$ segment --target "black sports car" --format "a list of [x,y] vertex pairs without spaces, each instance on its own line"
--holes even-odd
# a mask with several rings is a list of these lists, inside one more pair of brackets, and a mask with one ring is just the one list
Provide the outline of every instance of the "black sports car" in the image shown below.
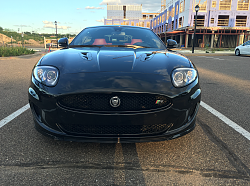
[[44,134],[60,140],[91,142],[111,142],[111,143],[156,141],[172,139],[183,135],[193,130],[195,126],[195,120],[201,97],[201,93],[197,70],[194,65],[189,59],[182,55],[167,49],[172,47],[177,43],[173,40],[168,40],[167,48],[155,33],[146,28],[127,26],[99,26],[86,28],[77,35],[69,45],[67,37],[59,40],[59,44],[63,49],[47,54],[40,59],[33,69],[29,91],[29,101],[37,130]]

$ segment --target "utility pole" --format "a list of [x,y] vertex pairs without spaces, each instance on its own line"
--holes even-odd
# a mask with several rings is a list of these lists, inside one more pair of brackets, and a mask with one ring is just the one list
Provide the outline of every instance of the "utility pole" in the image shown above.
[[24,38],[24,33],[22,31],[22,47],[24,47],[24,41],[23,36]]
[[57,30],[57,21],[55,21],[56,33],[57,46],[58,49],[58,43]]

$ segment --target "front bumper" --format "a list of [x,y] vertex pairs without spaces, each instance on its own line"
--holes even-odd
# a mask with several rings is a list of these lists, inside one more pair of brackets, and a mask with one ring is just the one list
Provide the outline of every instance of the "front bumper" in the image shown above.
[[174,139],[182,136],[189,133],[190,132],[195,128],[195,117],[198,111],[198,107],[197,105],[196,113],[192,119],[182,127],[178,129],[171,131],[166,132],[162,134],[153,135],[135,136],[111,137],[113,136],[77,136],[69,135],[65,133],[59,132],[50,128],[43,123],[34,118],[35,126],[36,130],[44,135],[45,135],[54,139],[54,140],[71,141],[83,142],[104,143],[133,143],[146,142],[150,142],[165,141]]
[[[36,129],[40,132],[57,140],[77,141],[86,142],[117,143],[127,143],[170,140],[184,135],[193,130],[195,126],[195,120],[198,110],[201,97],[201,91],[199,86],[198,79],[188,86],[182,89],[175,90],[177,93],[173,96],[168,96],[171,101],[171,105],[163,109],[153,110],[144,112],[122,113],[93,113],[67,109],[58,105],[58,99],[61,95],[52,94],[50,90],[45,91],[44,87],[40,87],[39,83],[32,79],[29,94],[29,100],[35,124]],[[147,127],[153,125],[157,126],[162,125],[166,126],[165,130],[159,130],[155,132],[141,133],[124,133],[120,132],[116,133],[94,133],[78,132],[78,129],[73,131],[67,129],[67,124],[73,126],[94,125],[98,127],[107,128],[114,126],[118,127],[134,127],[139,125]],[[136,92],[134,90],[125,92]],[[116,92],[122,92],[124,91],[118,90]],[[164,95],[162,91],[160,95]]]

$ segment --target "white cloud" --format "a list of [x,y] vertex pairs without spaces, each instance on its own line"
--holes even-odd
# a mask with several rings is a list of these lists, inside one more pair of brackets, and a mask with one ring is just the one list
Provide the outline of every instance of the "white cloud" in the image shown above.
[[23,27],[31,27],[28,25],[14,25],[12,26]]
[[102,20],[97,20],[95,21],[100,22],[104,23],[104,19],[100,19]]
[[104,0],[99,4],[101,5],[114,4],[121,4],[121,0]]
[[104,7],[97,7],[91,6],[93,7],[88,6],[84,8],[87,9],[104,9]]
[[[44,25],[43,28],[56,28],[54,22],[48,21],[43,21]],[[64,30],[72,27],[69,26],[66,26],[58,25],[59,24],[61,23],[59,22],[57,22],[57,28],[58,29],[64,29]]]
[[83,8],[77,8],[77,10],[81,10]]
[[51,22],[44,20],[46,21],[41,21],[45,24],[53,24],[53,22]]

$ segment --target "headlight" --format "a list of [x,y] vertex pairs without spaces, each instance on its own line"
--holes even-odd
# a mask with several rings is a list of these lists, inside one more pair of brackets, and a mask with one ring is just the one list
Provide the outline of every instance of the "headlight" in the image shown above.
[[43,84],[47,86],[55,86],[58,80],[58,76],[59,72],[57,68],[49,66],[38,66],[36,67],[35,67],[33,72],[35,79],[42,83]]
[[177,87],[183,87],[191,83],[196,79],[197,75],[197,71],[195,69],[191,68],[178,68],[174,70],[173,69],[172,76],[172,81],[174,86]]

